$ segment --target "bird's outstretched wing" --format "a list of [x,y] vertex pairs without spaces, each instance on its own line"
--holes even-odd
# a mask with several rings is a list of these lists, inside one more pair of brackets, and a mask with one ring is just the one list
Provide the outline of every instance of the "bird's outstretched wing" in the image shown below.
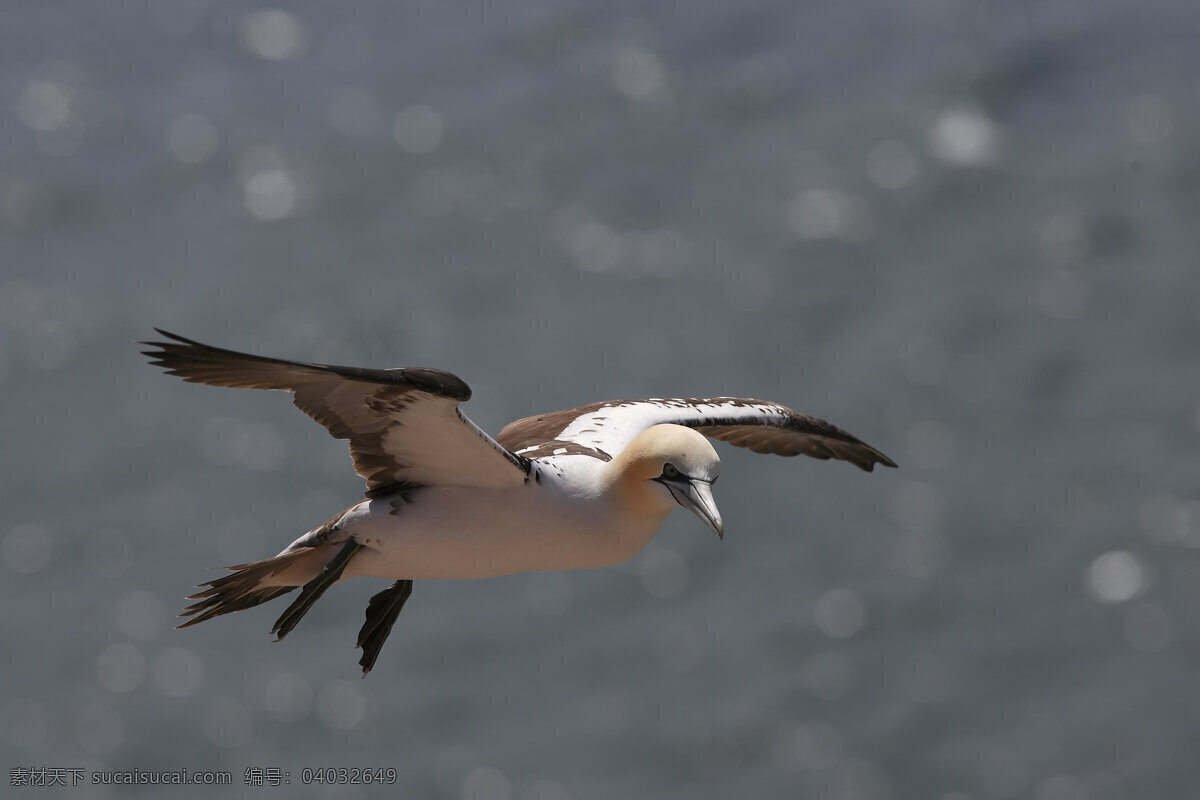
[[226,387],[291,391],[295,405],[323,426],[335,437],[348,440],[356,472],[366,480],[368,496],[386,494],[404,485],[450,485],[501,488],[522,483],[528,475],[528,460],[509,452],[469,420],[457,406],[472,395],[466,383],[451,373],[429,368],[371,369],[295,362],[251,355],[209,346],[163,330],[154,330],[172,341],[142,342],[154,349],[143,352],[156,365],[186,381]]
[[755,452],[789,456],[803,454],[820,459],[840,459],[870,472],[876,463],[895,468],[893,460],[851,434],[823,420],[800,413],[779,404],[752,399],[723,397],[699,399],[691,398],[627,400],[596,403],[574,409],[535,416],[509,423],[496,440],[513,453],[532,459],[558,455],[588,455],[605,460],[616,456],[645,429],[657,424],[675,424],[691,427],[705,435]]

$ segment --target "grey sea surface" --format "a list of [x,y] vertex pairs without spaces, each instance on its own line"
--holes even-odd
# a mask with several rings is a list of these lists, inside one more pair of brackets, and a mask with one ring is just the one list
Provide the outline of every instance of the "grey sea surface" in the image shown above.
[[[0,494],[0,761],[5,797],[373,797],[382,788],[304,770],[369,769],[393,797],[480,800],[598,800],[610,798],[822,798],[826,800],[1154,800],[1200,797],[1200,14],[1186,2],[915,0],[903,2],[296,2],[267,7],[219,0],[51,1],[0,7]],[[146,365],[136,345],[155,325],[224,347],[281,357],[378,367],[428,365],[456,372],[475,390],[464,411],[493,434],[513,418],[608,398],[735,395],[775,400],[847,428],[901,464],[869,475],[840,463],[761,456],[721,445],[724,542],[683,511],[629,564],[607,570],[418,584],[372,674],[361,681],[353,645],[368,597],[385,584],[361,579],[335,586],[282,644],[266,634],[284,601],[175,631],[189,587],[234,564],[266,557],[362,495],[344,446],[293,408],[284,394],[189,386]],[[104,785],[102,771],[228,771],[228,786]],[[23,785],[50,777],[82,782],[60,792]]]

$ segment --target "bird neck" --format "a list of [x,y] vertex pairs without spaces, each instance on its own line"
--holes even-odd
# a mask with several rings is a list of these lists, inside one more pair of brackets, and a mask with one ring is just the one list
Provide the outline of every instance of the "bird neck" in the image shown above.
[[624,515],[647,520],[653,520],[656,529],[674,506],[656,491],[650,480],[657,472],[652,462],[640,448],[630,446],[607,464],[601,482],[601,493]]

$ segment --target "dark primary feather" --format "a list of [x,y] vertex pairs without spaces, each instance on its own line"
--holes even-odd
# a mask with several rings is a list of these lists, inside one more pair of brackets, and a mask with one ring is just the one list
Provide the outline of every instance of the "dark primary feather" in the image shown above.
[[823,420],[780,407],[785,412],[780,419],[769,417],[699,423],[692,421],[680,422],[694,428],[705,435],[757,453],[785,456],[805,455],[822,460],[834,459],[843,460],[869,472],[878,464],[896,468],[896,463],[880,451],[866,444],[848,432]]
[[[368,493],[377,494],[397,486],[433,483],[451,472],[472,479],[471,463],[483,480],[505,480],[495,474],[515,467],[513,481],[523,480],[524,460],[503,451],[460,413],[456,405],[472,396],[468,385],[450,372],[427,368],[372,369],[298,362],[247,354],[208,345],[159,329],[155,330],[172,341],[142,342],[155,349],[144,351],[152,363],[188,382],[227,387],[292,391],[294,404],[328,430],[334,437],[348,440],[356,471],[366,480]],[[459,443],[466,449],[456,454],[453,447],[440,451],[425,444],[430,438]],[[474,456],[465,469],[445,461],[455,455]],[[416,433],[424,434],[419,445],[408,446]]]
[[151,358],[151,363],[188,382],[235,388],[253,388],[291,391],[308,384],[330,381],[333,377],[369,383],[400,386],[463,402],[470,399],[471,391],[468,385],[452,373],[430,368],[377,369],[298,362],[248,354],[207,345],[155,327],[159,334],[175,341],[171,342],[139,342],[160,349],[141,352]]

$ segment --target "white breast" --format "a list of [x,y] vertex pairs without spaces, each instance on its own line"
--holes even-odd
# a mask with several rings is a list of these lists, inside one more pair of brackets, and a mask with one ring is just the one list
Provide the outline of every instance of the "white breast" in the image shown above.
[[389,499],[366,500],[345,516],[345,533],[368,547],[347,569],[346,577],[367,576],[391,579],[470,579],[533,571],[552,571],[607,566],[627,560],[643,548],[662,522],[662,517],[647,519],[627,514],[584,488],[551,474],[516,489],[504,490],[433,486],[417,492],[411,504],[401,504],[396,510]]

